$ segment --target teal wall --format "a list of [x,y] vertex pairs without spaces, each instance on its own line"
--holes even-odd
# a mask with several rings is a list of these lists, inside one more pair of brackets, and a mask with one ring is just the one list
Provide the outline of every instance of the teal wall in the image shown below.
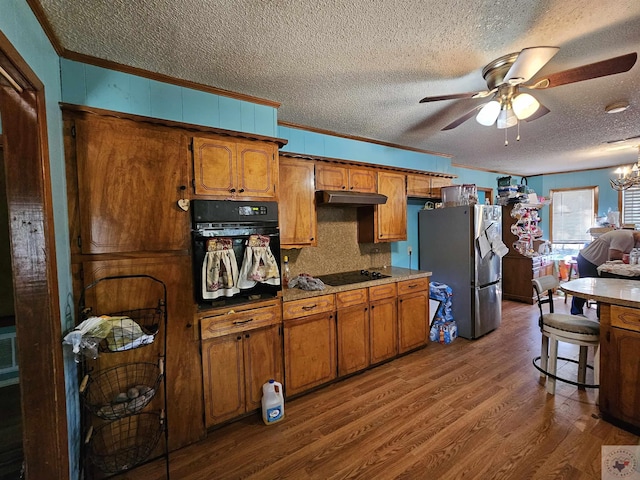
[[[0,0],[2,4],[0,11],[0,30],[39,78],[45,87],[46,117],[48,132],[48,145],[53,206],[59,300],[63,332],[73,326],[73,306],[68,235],[68,224],[61,114],[59,106],[61,99],[61,88],[59,58],[25,0]],[[70,454],[72,459],[77,458],[79,442],[79,424],[77,414],[79,410],[76,377],[76,365],[69,354],[65,358],[65,364],[68,420]],[[71,478],[78,478],[77,461],[72,460],[70,467]]]
[[274,137],[277,133],[277,108],[270,107],[168,84],[125,73],[110,70],[61,58],[60,63],[62,82],[62,102],[81,105],[168,120]]

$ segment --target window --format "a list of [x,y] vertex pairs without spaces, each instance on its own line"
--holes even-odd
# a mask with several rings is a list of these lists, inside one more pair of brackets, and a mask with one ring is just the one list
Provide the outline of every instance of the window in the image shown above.
[[553,244],[573,244],[579,249],[583,244],[591,241],[591,237],[588,231],[593,225],[594,217],[597,211],[597,200],[598,186],[572,189],[550,190],[551,199],[550,240]]
[[640,224],[640,187],[633,187],[622,191],[622,223],[635,224]]

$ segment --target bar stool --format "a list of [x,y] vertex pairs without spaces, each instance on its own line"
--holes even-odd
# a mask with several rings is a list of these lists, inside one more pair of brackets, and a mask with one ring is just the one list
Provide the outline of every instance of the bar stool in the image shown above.
[[[579,316],[574,315],[554,313],[553,292],[560,285],[557,277],[553,275],[546,275],[532,280],[540,312],[539,323],[542,335],[541,350],[541,355],[533,359],[533,366],[546,376],[546,389],[549,394],[555,394],[556,379],[557,380],[584,388],[599,388],[599,322]],[[556,376],[557,362],[558,358],[567,361],[578,364],[578,374],[577,381]],[[558,356],[558,342],[564,342],[580,346],[579,361]],[[594,347],[594,366],[587,365],[587,351],[590,346]],[[586,368],[594,369],[594,384],[586,384]],[[543,304],[549,304],[549,313],[543,313]]]

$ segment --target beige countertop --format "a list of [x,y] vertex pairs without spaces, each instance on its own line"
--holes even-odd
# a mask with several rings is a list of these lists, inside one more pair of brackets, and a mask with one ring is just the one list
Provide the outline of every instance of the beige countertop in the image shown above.
[[560,285],[561,290],[578,297],[586,298],[595,300],[599,302],[635,308],[640,308],[640,281],[614,278],[579,278]]
[[355,289],[368,287],[401,281],[432,276],[432,272],[398,267],[388,267],[375,270],[391,277],[335,287],[331,286],[326,286],[324,290],[308,291],[296,288],[291,289],[287,288],[283,288],[283,301],[285,302],[318,296],[331,294]]

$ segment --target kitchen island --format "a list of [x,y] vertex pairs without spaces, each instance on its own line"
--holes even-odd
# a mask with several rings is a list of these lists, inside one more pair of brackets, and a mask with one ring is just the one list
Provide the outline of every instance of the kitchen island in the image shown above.
[[572,295],[597,301],[600,307],[600,409],[604,419],[636,434],[640,431],[640,281],[615,278],[580,278],[560,285],[562,290]]

